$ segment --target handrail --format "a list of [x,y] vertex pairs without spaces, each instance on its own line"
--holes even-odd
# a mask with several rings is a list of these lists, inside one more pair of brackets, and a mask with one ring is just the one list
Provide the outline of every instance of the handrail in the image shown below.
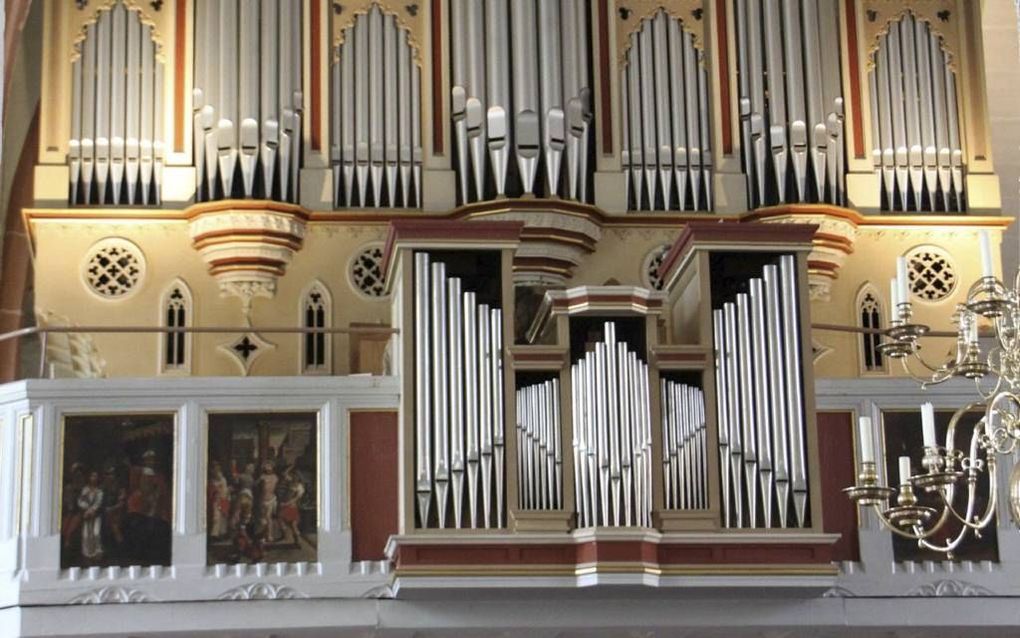
[[383,326],[375,327],[371,326],[342,328],[294,327],[266,327],[244,326],[237,327],[223,326],[199,327],[105,326],[32,326],[9,332],[0,334],[0,342],[12,339],[39,334],[115,333],[227,333],[250,332],[270,334],[316,334],[320,333],[331,334],[399,334],[399,329]]

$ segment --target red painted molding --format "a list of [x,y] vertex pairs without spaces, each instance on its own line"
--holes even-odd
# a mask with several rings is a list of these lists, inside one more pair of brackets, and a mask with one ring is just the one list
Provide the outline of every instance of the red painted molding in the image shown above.
[[185,91],[186,61],[187,31],[188,27],[187,14],[187,0],[177,0],[175,10],[175,39],[174,43],[175,59],[174,100],[174,151],[180,153],[184,151],[185,109]]
[[431,52],[433,131],[432,136],[433,155],[440,156],[444,154],[444,102],[442,52],[442,39],[443,35],[442,22],[442,0],[433,0],[431,4]]
[[862,103],[860,79],[860,63],[858,51],[858,40],[855,0],[846,0],[845,5],[847,29],[847,40],[846,44],[848,69],[850,80],[850,87],[852,111],[852,116],[854,127],[853,138],[855,159],[865,159],[863,123],[862,124]]
[[402,241],[469,242],[473,241],[482,245],[494,243],[519,241],[524,223],[515,221],[493,221],[429,220],[403,219],[390,222],[389,231],[384,249],[383,272],[387,271],[393,251],[397,243]]
[[731,127],[732,119],[729,77],[728,46],[727,0],[717,0],[716,4],[717,14],[716,28],[717,32],[717,42],[715,48],[715,53],[718,59],[718,69],[720,85],[720,107],[722,120],[721,127],[723,155],[733,155],[733,144]]
[[842,536],[832,547],[834,561],[860,561],[857,511],[855,506],[841,490],[855,484],[853,421],[853,414],[849,412],[818,412],[816,416],[820,466],[826,469],[821,475],[822,514],[824,531],[828,533],[837,533]]
[[398,421],[397,412],[361,412],[355,411],[350,413],[350,451],[352,556],[353,560],[384,560],[386,545],[390,536],[398,532],[399,479],[398,474]]
[[597,1],[598,9],[599,49],[598,54],[600,86],[600,108],[602,153],[609,156],[613,153],[614,144],[612,118],[610,63],[609,50],[610,50],[609,33],[608,0],[601,0]]
[[321,96],[321,35],[322,29],[319,5],[312,3],[310,14],[310,59],[311,135],[310,143],[312,151],[318,151],[322,149],[321,132],[321,106],[320,102]]

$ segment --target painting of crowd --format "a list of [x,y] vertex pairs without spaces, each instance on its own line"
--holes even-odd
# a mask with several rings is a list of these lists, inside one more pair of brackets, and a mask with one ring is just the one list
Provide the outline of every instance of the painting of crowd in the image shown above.
[[207,490],[207,564],[314,561],[316,557],[316,415],[312,414],[214,414],[209,416],[209,448]]
[[170,565],[171,555],[172,465],[174,422],[173,415],[68,416],[65,421],[61,510],[61,568],[85,567]]

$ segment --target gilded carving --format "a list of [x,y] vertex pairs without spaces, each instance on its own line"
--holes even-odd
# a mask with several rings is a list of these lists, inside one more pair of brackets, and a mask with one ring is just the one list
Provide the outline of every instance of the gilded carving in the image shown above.
[[704,24],[707,18],[703,0],[621,0],[616,4],[617,10],[613,17],[616,35],[616,53],[620,66],[625,65],[627,53],[631,45],[630,35],[640,30],[643,21],[651,18],[661,9],[671,17],[680,21],[683,28],[694,35],[694,46],[700,50],[704,50]]
[[359,16],[366,15],[373,5],[377,5],[384,15],[393,15],[399,27],[407,32],[413,60],[420,67],[422,63],[421,53],[424,41],[424,12],[419,4],[414,2],[383,0],[339,0],[332,2],[331,23],[333,59],[334,63],[339,61],[339,50],[345,39],[345,31],[354,25]]
[[941,37],[942,50],[946,53],[950,69],[957,70],[956,62],[960,47],[960,26],[961,12],[955,0],[898,0],[894,2],[890,0],[865,0],[863,7],[864,20],[862,27],[864,40],[867,44],[867,68],[870,72],[874,67],[874,55],[878,50],[881,38],[889,32],[890,27],[908,13],[912,13],[915,18],[928,24],[933,32]]
[[69,62],[74,62],[81,54],[80,47],[86,36],[86,26],[96,23],[101,12],[110,10],[119,2],[123,4],[127,10],[137,13],[141,24],[152,28],[152,37],[155,44],[156,58],[161,64],[166,62],[164,55],[164,45],[172,27],[173,13],[168,11],[154,10],[153,3],[142,0],[93,0],[77,10],[71,11],[69,16],[70,32],[74,34],[74,39]]

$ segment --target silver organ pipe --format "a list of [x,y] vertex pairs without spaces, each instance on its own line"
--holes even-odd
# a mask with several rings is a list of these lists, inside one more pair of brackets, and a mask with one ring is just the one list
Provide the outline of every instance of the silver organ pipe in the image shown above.
[[418,66],[406,32],[392,15],[384,14],[377,4],[373,4],[367,14],[358,16],[354,24],[345,29],[343,40],[335,52],[331,76],[333,100],[332,148],[331,155],[335,205],[342,207],[421,207],[420,87]]
[[525,386],[517,390],[516,397],[517,409],[518,473],[520,486],[519,491],[519,508],[530,510],[554,510],[562,508],[562,461],[559,430],[560,418],[559,379],[550,380]]
[[195,8],[195,145],[194,152],[198,182],[198,197],[203,200],[234,197],[274,199],[291,202],[298,202],[298,171],[301,161],[303,93],[301,88],[302,50],[302,32],[301,3],[272,0],[197,0]]
[[685,510],[702,509],[708,506],[707,462],[704,455],[707,448],[707,438],[704,407],[704,397],[701,389],[681,382],[661,378],[660,385],[662,411],[663,465],[666,509]]
[[588,59],[591,47],[588,26],[589,3],[582,0],[451,0],[451,43],[453,68],[451,102],[460,202],[468,202],[528,194],[562,197],[587,202],[591,169],[587,160],[592,140],[592,109]]
[[743,162],[748,181],[749,208],[781,203],[816,202],[842,203],[844,199],[844,120],[838,51],[831,43],[838,41],[839,29],[836,0],[737,0],[736,9],[739,79],[738,83]]
[[711,173],[712,155],[710,146],[707,73],[703,54],[695,45],[693,34],[661,8],[632,33],[620,81],[623,118],[624,146],[622,153],[623,170],[628,177],[628,196],[633,210],[708,210],[711,200]]
[[808,493],[806,453],[806,425],[803,401],[803,375],[799,307],[794,256],[785,255],[763,267],[761,276],[748,280],[748,291],[739,293],[713,312],[713,328],[717,410],[719,415],[719,446],[723,525],[731,528],[774,527],[803,527],[809,524],[807,511]]
[[877,51],[873,54],[869,79],[874,147],[872,154],[875,171],[881,182],[884,209],[898,211],[965,211],[964,174],[955,78],[940,36],[933,32],[928,23],[907,12],[881,37]]
[[571,367],[573,394],[571,405],[573,421],[574,475],[578,495],[578,524],[583,527],[606,526],[651,526],[651,424],[649,404],[648,367],[625,342],[617,341],[614,322],[605,322],[603,337]]
[[137,11],[128,9],[123,2],[114,2],[111,8],[100,11],[96,20],[85,27],[83,40],[77,47],[72,66],[72,95],[71,134],[68,143],[69,187],[68,196],[70,204],[131,205],[159,204],[164,147],[161,139],[163,63],[158,59],[151,26],[142,23]]
[[415,310],[415,413],[416,503],[419,526],[430,528],[495,528],[504,526],[504,459],[502,310],[479,303],[476,292],[465,290],[462,279],[448,275],[446,264],[421,251],[415,254],[414,290]]

